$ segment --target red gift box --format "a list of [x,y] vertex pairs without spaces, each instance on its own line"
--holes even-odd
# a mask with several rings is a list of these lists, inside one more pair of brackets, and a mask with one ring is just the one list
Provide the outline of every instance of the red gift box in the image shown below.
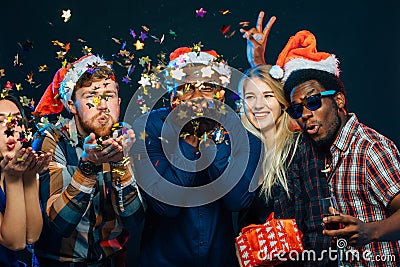
[[301,253],[304,249],[302,243],[303,234],[298,228],[295,219],[274,219],[274,214],[272,212],[264,224],[260,225],[253,224],[243,228],[240,234],[236,239],[237,250],[241,260],[243,267],[258,266],[274,266],[284,261],[284,259],[289,259],[289,253]]

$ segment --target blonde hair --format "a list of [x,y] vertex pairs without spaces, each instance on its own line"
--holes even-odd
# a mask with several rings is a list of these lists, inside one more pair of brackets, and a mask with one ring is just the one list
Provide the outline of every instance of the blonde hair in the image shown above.
[[[268,150],[268,146],[264,145],[264,154],[262,172],[262,181],[261,194],[264,195],[267,200],[272,197],[272,189],[275,184],[278,183],[283,187],[289,197],[290,197],[286,173],[286,168],[291,162],[298,143],[299,137],[296,138],[296,133],[290,130],[290,117],[284,110],[288,107],[289,103],[286,101],[282,84],[270,76],[269,71],[272,65],[261,65],[247,71],[246,77],[241,80],[239,86],[239,93],[242,99],[243,99],[245,87],[245,83],[254,78],[258,78],[267,84],[273,91],[275,96],[282,108],[282,111],[275,123],[275,149]],[[265,139],[260,130],[255,127],[249,120],[245,112],[244,106],[245,104],[243,100],[240,113],[242,122],[246,129],[256,136],[265,143]],[[287,160],[290,154],[292,155],[288,162]]]

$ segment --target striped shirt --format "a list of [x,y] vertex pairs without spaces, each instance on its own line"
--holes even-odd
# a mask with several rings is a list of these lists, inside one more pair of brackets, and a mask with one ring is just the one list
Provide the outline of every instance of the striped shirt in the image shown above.
[[[330,149],[332,156],[332,168],[333,172],[329,181],[331,190],[337,198],[340,212],[357,218],[364,222],[370,222],[383,220],[389,217],[392,213],[389,207],[391,201],[400,191],[400,157],[399,152],[394,143],[384,136],[378,133],[374,130],[358,122],[357,116],[351,113],[351,117],[343,128]],[[361,248],[351,248],[358,251],[361,259],[351,261],[352,266],[396,266],[400,265],[400,241],[394,242],[372,242]],[[395,256],[395,261],[370,261],[362,258],[363,253],[369,255],[376,260]]]
[[112,183],[112,175],[109,164],[103,164],[103,171],[99,173],[95,179],[86,177],[77,167],[82,151],[82,144],[71,144],[72,137],[67,129],[75,128],[74,123],[69,123],[69,127],[60,128],[50,125],[40,130],[33,143],[34,151],[45,151],[54,150],[54,154],[48,170],[40,175],[40,199],[43,210],[44,224],[42,233],[38,241],[35,245],[35,252],[37,256],[60,261],[75,262],[94,262],[109,256],[122,249],[128,239],[129,229],[134,229],[144,218],[143,211],[132,174],[128,172],[121,178],[123,203],[124,209],[120,209],[118,203],[118,192]]

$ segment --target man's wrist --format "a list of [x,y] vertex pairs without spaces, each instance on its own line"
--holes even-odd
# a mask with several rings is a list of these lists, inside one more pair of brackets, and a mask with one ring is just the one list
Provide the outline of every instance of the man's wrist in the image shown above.
[[81,158],[79,161],[78,166],[78,167],[82,173],[82,174],[87,175],[97,175],[97,173],[102,171],[102,163],[101,165],[97,165],[94,163]]

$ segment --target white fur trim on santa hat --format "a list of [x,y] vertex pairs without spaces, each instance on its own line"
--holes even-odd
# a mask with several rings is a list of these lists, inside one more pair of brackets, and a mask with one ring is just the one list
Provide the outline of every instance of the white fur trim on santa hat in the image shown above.
[[68,100],[70,100],[73,91],[76,83],[82,74],[89,69],[89,66],[93,66],[94,64],[97,66],[106,66],[111,67],[106,61],[99,57],[94,55],[91,55],[75,63],[73,63],[73,67],[67,72],[64,78],[60,84],[59,91],[60,97],[61,95],[61,100],[65,108],[69,111],[68,104]]
[[230,68],[226,63],[222,62],[213,62],[216,58],[212,55],[208,53],[204,52],[197,53],[195,52],[189,52],[179,56],[179,57],[169,62],[168,67],[176,68],[176,69],[185,67],[187,65],[192,63],[193,64],[200,64],[209,65],[211,66],[213,70],[217,71],[219,74],[224,75],[230,77],[231,73],[231,69]]
[[339,67],[339,62],[335,55],[333,54],[327,58],[327,59],[319,61],[314,61],[302,58],[295,58],[287,62],[284,66],[284,74],[282,80],[283,84],[285,82],[293,71],[304,69],[314,69],[328,72],[333,74],[339,77],[340,70]]

